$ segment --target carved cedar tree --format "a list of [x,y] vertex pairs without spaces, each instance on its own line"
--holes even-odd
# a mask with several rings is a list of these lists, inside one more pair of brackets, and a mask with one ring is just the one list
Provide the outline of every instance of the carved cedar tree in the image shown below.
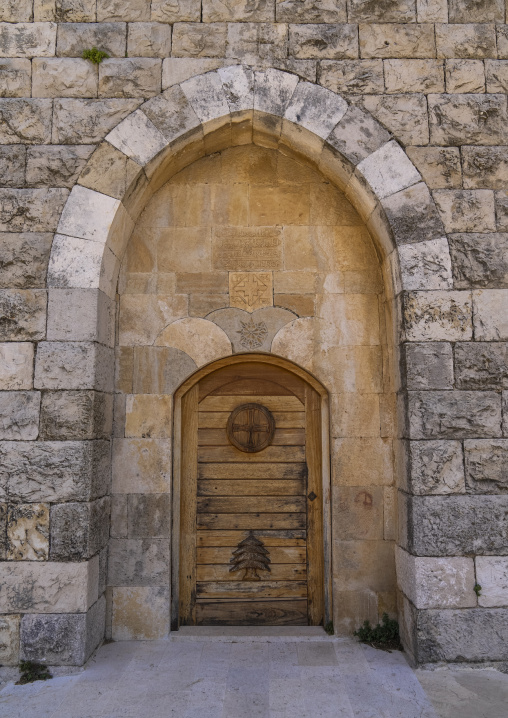
[[251,533],[247,538],[240,542],[237,548],[233,551],[233,555],[229,562],[233,564],[230,569],[230,573],[245,569],[245,573],[242,580],[249,581],[256,581],[261,580],[256,570],[270,571],[269,562],[270,564],[269,552],[264,546],[263,542],[257,538]]

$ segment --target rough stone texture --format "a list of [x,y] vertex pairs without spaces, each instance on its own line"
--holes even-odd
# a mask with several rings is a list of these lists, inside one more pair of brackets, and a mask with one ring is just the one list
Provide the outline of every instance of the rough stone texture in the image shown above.
[[167,586],[169,582],[169,573],[168,569],[169,557],[169,539],[111,539],[109,547],[109,585],[114,586]]
[[80,561],[90,558],[106,545],[109,537],[110,500],[108,496],[89,503],[69,503],[54,505],[51,509],[51,547],[50,556],[52,561]]
[[17,665],[19,661],[19,648],[20,616],[15,614],[0,616],[0,659],[3,666]]
[[6,187],[16,187],[20,185],[24,185],[25,181],[26,147],[18,145],[9,145],[5,146],[0,146],[0,183]]
[[33,440],[37,439],[39,431],[39,418],[40,396],[39,392],[24,391],[18,392],[8,392],[0,391],[0,440]]
[[504,341],[508,340],[508,314],[506,310],[508,299],[508,290],[502,289],[500,290],[480,290],[473,293],[474,321],[474,328],[475,340],[480,341]]
[[495,192],[495,203],[497,223],[497,229],[501,231],[508,231],[508,192],[504,191]]
[[[415,243],[442,237],[445,230],[429,191],[424,183],[419,183],[385,198],[381,203],[397,244]],[[439,247],[434,247],[434,254],[439,253]],[[431,262],[437,263],[435,257]]]
[[289,45],[291,54],[296,58],[303,59],[315,58],[322,59],[356,59],[358,55],[358,42],[357,29],[355,25],[340,24],[327,26],[323,25],[301,24],[303,25],[291,25],[289,33]]
[[464,187],[469,188],[479,188],[502,189],[506,187],[508,180],[508,157],[505,147],[464,147],[462,150],[464,182]]
[[444,92],[444,68],[442,62],[434,60],[395,60],[386,60],[383,62],[386,90],[389,93],[421,92],[426,93],[435,93]]
[[396,24],[365,24],[360,27],[360,49],[362,57],[369,58],[434,58],[436,53],[433,26],[429,24],[410,24],[406,25]]
[[46,186],[72,188],[75,184],[94,148],[88,145],[78,146],[53,146],[31,147],[27,150],[26,183],[35,187]]
[[226,53],[227,31],[227,25],[224,23],[212,23],[203,25],[198,23],[177,23],[173,26],[172,47],[172,53],[173,57],[225,57]]
[[494,25],[484,24],[468,24],[455,25],[436,24],[436,45],[438,58],[481,58],[497,57],[496,46],[496,35]]
[[500,233],[470,233],[451,234],[449,238],[455,287],[460,289],[473,288],[508,288],[508,234]]
[[[100,142],[110,130],[114,128],[119,122],[136,109],[141,100],[131,99],[115,99],[95,100],[64,99],[55,101],[54,106],[52,142],[58,144],[88,144]],[[46,99],[32,102],[48,102]],[[79,124],[75,122],[75,117],[79,117]]]
[[320,84],[337,93],[349,93],[353,94],[376,93],[384,91],[383,64],[381,60],[345,60],[341,61],[329,60],[324,60],[320,63],[319,80]]
[[5,0],[0,10],[0,20],[7,22],[28,22],[33,19],[33,0]]
[[1,99],[0,104],[0,144],[15,144],[19,143],[30,144],[49,143],[51,139],[51,126],[52,104],[51,100],[27,99]]
[[504,606],[508,605],[508,558],[504,557],[477,557],[475,561],[477,579],[482,588],[479,598],[479,605],[486,607]]
[[448,14],[450,23],[470,23],[474,22],[483,23],[494,22],[503,23],[505,15],[503,2],[499,0],[449,0],[449,9]]
[[97,0],[97,22],[111,21],[115,22],[118,21],[133,22],[150,20],[150,3],[145,0]]
[[152,0],[151,5],[151,19],[156,21],[170,23],[181,21],[199,21],[201,12],[201,3],[197,0],[181,0],[177,3],[172,0]]
[[[445,72],[446,82],[446,89],[448,93],[479,93],[485,91],[485,73],[484,64],[481,60],[459,59],[457,60],[446,60]],[[499,90],[487,89],[490,92]]]
[[106,59],[99,65],[99,97],[127,98],[132,97],[140,97],[145,98],[153,96],[161,92],[161,60],[142,57],[129,59]]
[[140,57],[157,57],[164,58],[169,56],[171,51],[171,28],[169,25],[160,23],[133,23],[129,25],[128,33],[127,52],[129,56]]
[[113,358],[112,351],[100,344],[89,342],[46,342],[38,344],[35,374],[35,387],[42,389],[95,389],[109,392],[112,388],[113,368]]
[[55,23],[49,22],[36,22],[32,23],[0,23],[0,57],[52,57],[55,53],[57,27]]
[[406,341],[453,341],[468,340],[472,338],[472,304],[470,292],[448,291],[429,291],[427,292],[405,292],[403,299],[402,315],[404,323]]
[[457,388],[461,389],[484,390],[508,389],[508,344],[500,342],[482,342],[464,343],[460,342],[455,344],[454,351],[454,360],[456,383]]
[[32,64],[32,79],[33,83],[32,96],[45,98],[60,97],[97,97],[97,68],[90,62],[84,59],[52,58],[50,59],[33,59]]
[[8,343],[0,343],[0,390],[14,390],[31,389],[33,385],[33,374],[34,344],[23,342],[16,343],[10,342]]
[[430,95],[428,99],[429,104],[430,140],[432,144],[441,145],[503,145],[508,141],[508,130],[506,97],[500,94],[481,95],[483,94],[453,95]]
[[95,22],[96,18],[96,5],[95,0],[34,0],[34,14],[35,20],[43,20],[41,21],[54,20],[60,22]]
[[170,532],[171,501],[169,494],[131,494],[127,496],[128,538],[169,538]]
[[409,448],[410,474],[411,489],[416,495],[437,494],[453,494],[465,492],[464,464],[461,441],[432,440],[434,441],[412,441]]
[[495,494],[508,490],[508,440],[495,440],[497,441],[477,440],[468,440],[464,442],[466,486],[469,493],[484,494]]
[[486,190],[436,190],[433,195],[442,217],[447,232],[473,232],[492,231],[496,229],[494,202],[494,195],[492,191]]
[[58,25],[57,44],[57,55],[64,57],[80,57],[84,49],[96,47],[114,57],[124,57],[126,50],[126,37],[127,27],[124,22],[112,23],[76,23],[62,23]]
[[17,289],[9,290],[0,290],[0,340],[19,341],[44,339],[46,330],[46,304],[47,298],[45,290],[25,290]]
[[19,97],[31,96],[31,62],[27,59],[0,59],[0,97],[14,98]]
[[441,391],[427,391],[423,392],[409,392],[408,409],[410,437],[415,439],[454,438],[480,438],[499,437],[501,433],[501,410],[500,395],[494,392],[455,391],[451,392]]
[[[89,341],[95,339],[105,345],[112,347],[114,343],[115,306],[111,299],[100,290],[90,289],[50,289],[48,293],[48,305],[47,336],[48,340],[64,341],[68,340]],[[60,310],[63,304],[68,308],[64,316]]]
[[287,57],[288,47],[288,30],[286,25],[270,23],[237,23],[228,25],[227,42],[227,57],[247,63],[251,62],[256,63],[261,57],[264,62],[272,63]]
[[40,232],[54,231],[68,195],[68,190],[64,189],[5,189],[0,191],[0,231],[13,232],[25,231]]
[[451,344],[443,342],[428,342],[424,343],[405,344],[403,348],[405,355],[405,369],[407,386],[408,390],[453,389],[453,360]]
[[424,95],[404,93],[406,94],[380,95],[366,95],[359,99],[359,103],[378,120],[405,145],[426,145],[429,141],[429,130],[426,99]]
[[20,504],[9,507],[7,519],[7,558],[11,560],[46,561],[49,557],[49,525],[50,517],[48,504]]
[[41,406],[41,438],[48,440],[109,438],[111,434],[113,407],[113,399],[111,395],[92,391],[47,391],[43,394]]

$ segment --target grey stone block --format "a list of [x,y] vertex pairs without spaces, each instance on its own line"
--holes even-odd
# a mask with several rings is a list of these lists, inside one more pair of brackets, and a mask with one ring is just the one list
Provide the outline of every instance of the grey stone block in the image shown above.
[[462,447],[462,443],[458,441],[435,440],[431,441],[409,441],[409,463],[410,485],[413,494],[421,495],[465,493],[464,465]]
[[417,619],[418,645],[417,652],[417,660],[423,663],[428,662],[449,661],[454,663],[492,661],[508,661],[508,608],[475,608],[459,610],[426,610],[418,612]]
[[169,541],[165,539],[111,539],[109,546],[108,584],[112,586],[154,586],[169,585]]
[[41,437],[47,440],[94,439],[110,439],[112,428],[113,402],[113,395],[92,391],[48,391],[43,394],[41,409]]
[[85,650],[85,662],[90,657],[93,652],[101,643],[105,637],[106,621],[106,600],[104,596],[100,596],[97,602],[91,606],[86,615],[86,627]]
[[114,538],[128,538],[128,527],[127,512],[128,494],[114,494],[113,492],[111,499],[111,536]]
[[397,244],[412,243],[435,239],[444,235],[444,227],[433,200],[427,187],[424,183],[419,183],[383,199],[381,203],[384,209]]
[[100,391],[111,391],[113,387],[114,361],[113,350],[101,344],[89,342],[65,342],[42,342],[38,344],[34,384],[36,388],[47,389],[96,389]]
[[508,555],[508,496],[499,496],[464,495],[460,496],[417,496],[409,498],[409,521],[410,531],[409,544],[411,553],[422,556],[497,555]]
[[0,291],[0,341],[16,341],[37,340],[44,339],[46,330],[46,307],[47,295],[45,290],[34,289],[36,290],[4,289]]
[[497,223],[496,226],[498,230],[503,231],[508,231],[508,191],[495,191],[495,205],[496,219]]
[[169,494],[130,494],[127,498],[128,524],[128,538],[169,538],[170,532],[171,501]]
[[50,532],[51,540],[50,559],[54,561],[76,561],[90,558],[103,548],[107,543],[109,536],[110,497],[104,497],[90,503],[72,503],[56,504],[51,507],[50,520]]
[[25,183],[26,146],[22,145],[5,145],[0,147],[0,184],[4,187],[22,187]]
[[428,96],[431,144],[448,146],[473,145],[505,145],[508,141],[508,116],[505,96],[501,94],[441,94]]
[[15,98],[21,98],[31,96],[31,64],[30,60],[23,58],[0,58],[0,97]]
[[389,132],[369,114],[351,105],[346,113],[327,139],[328,143],[335,149],[347,158],[352,165],[356,165],[390,140],[391,136]]
[[174,140],[186,131],[189,131],[200,126],[200,121],[180,87],[181,86],[177,85],[168,89],[158,97],[151,99],[142,106],[143,111],[159,131],[170,141]]
[[4,0],[0,9],[0,21],[5,22],[30,22],[33,18],[33,0]]
[[0,560],[4,560],[6,558],[7,550],[7,504],[3,503],[0,503]]
[[0,391],[0,440],[23,440],[25,441],[37,439],[39,432],[40,392],[26,391]]
[[104,60],[99,66],[99,96],[121,98],[136,97],[149,98],[161,92],[162,70],[162,61],[158,59],[141,57],[143,58],[130,58],[124,59],[114,58]]
[[445,342],[429,342],[425,343],[410,343],[402,346],[402,355],[404,359],[403,368],[409,390],[426,389],[453,389],[453,364],[452,345]]
[[403,23],[416,22],[416,4],[408,0],[384,0],[380,3],[379,0],[349,0],[348,5],[348,19],[350,22],[369,23]]
[[502,389],[508,389],[508,342],[456,342],[454,349],[454,358],[456,385],[459,389],[491,390]]
[[494,392],[452,391],[408,392],[408,409],[410,437],[414,439],[424,439],[445,438],[452,439],[501,437],[501,398],[499,394]]
[[114,57],[125,57],[127,26],[125,22],[118,22],[112,23],[102,22],[100,23],[63,23],[58,25],[57,40],[57,56],[66,57],[81,57],[83,49],[96,47]]
[[45,282],[53,235],[49,233],[27,233],[0,233],[0,287],[25,289],[30,288],[41,288],[45,286]]
[[0,144],[7,144],[21,143],[28,144],[45,144],[51,142],[52,99],[11,99],[0,99]]
[[321,24],[294,24],[289,26],[289,52],[291,56],[301,59],[356,59],[358,55],[358,33],[357,26],[350,24],[335,24],[331,25]]
[[503,391],[502,394],[503,419],[503,436],[508,436],[508,391]]
[[26,184],[36,187],[48,186],[55,187],[72,188],[76,182],[87,161],[95,147],[88,145],[76,146],[53,146],[29,147],[27,155],[26,178]]
[[23,231],[42,232],[51,232],[55,231],[62,211],[69,193],[67,189],[57,188],[55,189],[0,189],[0,231],[15,232]]
[[494,22],[503,24],[505,16],[504,0],[449,0],[448,18],[450,23],[490,23]]
[[[61,99],[54,102],[52,142],[56,144],[90,144],[100,142],[122,120],[139,106],[141,99],[106,99],[102,100],[84,99]],[[38,102],[52,102],[49,100],[41,100]],[[76,122],[76,117],[79,117],[79,122]]]
[[508,440],[504,439],[496,440],[469,440],[464,442],[465,471],[467,490],[472,493],[489,494],[501,493],[508,490]]
[[108,547],[106,546],[99,552],[99,572],[98,591],[98,595],[101,596],[106,591],[107,585],[107,575],[108,553]]
[[[54,289],[48,291],[48,312],[47,335],[48,340],[69,341],[97,341],[108,346],[113,346],[114,342],[115,302],[102,291],[95,289]],[[61,311],[63,306],[67,309],[65,313]]]
[[109,443],[105,441],[28,442],[12,441],[0,442],[0,486],[4,486],[11,501],[32,502],[84,501],[106,494],[109,489],[110,479],[110,452]]
[[[464,188],[485,188],[501,190],[505,190],[508,170],[508,158],[505,147],[481,147],[474,146],[470,147],[463,147],[462,151],[464,184]],[[503,70],[507,64],[503,61],[488,61],[488,67],[493,69],[498,63]]]
[[472,287],[479,288],[508,288],[508,233],[463,233],[449,235],[450,251],[452,259],[452,267],[455,287],[464,289]]

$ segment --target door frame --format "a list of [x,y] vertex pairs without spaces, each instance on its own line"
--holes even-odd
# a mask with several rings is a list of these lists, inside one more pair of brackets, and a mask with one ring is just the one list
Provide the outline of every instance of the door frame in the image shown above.
[[182,545],[180,515],[181,517],[182,482],[187,472],[192,469],[193,456],[187,458],[184,454],[184,435],[183,418],[186,402],[191,394],[191,390],[205,377],[216,370],[245,363],[256,363],[280,367],[300,378],[314,391],[318,399],[317,405],[311,409],[318,412],[320,421],[313,424],[320,427],[310,441],[315,456],[313,460],[321,474],[323,503],[322,508],[323,564],[323,607],[325,624],[332,619],[332,553],[330,443],[330,406],[328,390],[313,375],[289,360],[271,354],[257,353],[241,353],[212,362],[200,368],[184,381],[174,394],[173,407],[173,449],[171,537],[171,631],[178,630],[180,623],[180,555]]

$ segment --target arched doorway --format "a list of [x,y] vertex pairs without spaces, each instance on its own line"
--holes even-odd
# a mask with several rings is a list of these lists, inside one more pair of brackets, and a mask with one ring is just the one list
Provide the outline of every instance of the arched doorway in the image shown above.
[[173,529],[172,626],[189,625],[321,625],[330,613],[325,597],[326,571],[329,561],[323,518],[329,503],[329,469],[323,457],[328,445],[328,406],[326,390],[310,374],[279,358],[261,354],[245,354],[211,364],[184,383],[175,396],[175,453],[173,507]]

